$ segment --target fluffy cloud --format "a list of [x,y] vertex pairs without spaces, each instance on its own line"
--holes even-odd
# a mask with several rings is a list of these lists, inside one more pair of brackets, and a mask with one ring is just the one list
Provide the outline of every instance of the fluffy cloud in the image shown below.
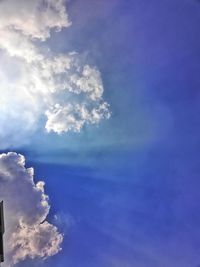
[[4,200],[5,210],[5,221],[6,225],[5,242],[6,261],[6,266],[12,266],[16,263],[27,258],[46,258],[55,254],[60,250],[60,246],[64,237],[60,234],[59,234],[56,227],[46,221],[46,218],[49,212],[50,207],[48,201],[48,197],[44,191],[44,182],[41,181],[35,184],[34,179],[34,172],[33,168],[25,168],[25,160],[24,156],[14,153],[9,153],[7,154],[0,154],[0,197]]
[[89,110],[85,105],[81,105],[79,104],[73,105],[69,104],[65,106],[62,106],[58,104],[51,110],[48,110],[46,113],[48,119],[46,124],[46,128],[48,132],[53,131],[59,133],[70,131],[80,132],[81,129],[85,123],[89,123],[94,124],[99,123],[99,122],[102,118],[110,116],[109,115],[108,106],[106,103],[102,103],[98,108],[93,108]]
[[[59,31],[64,27],[69,27],[71,23],[68,17],[64,0],[0,0],[0,125],[0,149],[23,144],[32,133],[42,126],[47,132],[64,133],[70,131],[79,132],[84,125],[97,124],[102,120],[110,117],[109,104],[103,100],[104,89],[101,74],[95,66],[89,66],[78,53],[72,52],[65,54],[56,54],[48,48],[48,41],[52,31]],[[34,175],[33,168],[25,168],[25,158],[21,155],[14,153],[0,154],[0,196],[5,202],[6,232],[5,237],[7,266],[12,266],[16,263],[27,258],[45,258],[56,254],[60,249],[63,237],[58,231],[56,227],[46,221],[49,210],[48,196],[44,192],[44,183],[39,181],[36,185],[33,179]]]
[[70,26],[70,22],[67,15],[63,0],[33,0],[29,1],[25,0],[18,0],[16,3],[16,0],[1,0],[0,7],[0,22],[1,28],[9,28],[20,31],[23,35],[44,40],[50,36],[50,30],[53,28],[60,31],[64,27]]
[[[44,122],[44,127],[48,132],[52,131],[58,133],[72,131],[79,132],[84,125],[91,124],[98,124],[102,119],[110,117],[109,106],[103,99],[103,94],[104,90],[100,72],[95,66],[89,66],[77,53],[73,52],[66,54],[55,54],[49,49],[46,41],[50,36],[52,30],[60,30],[64,27],[69,27],[71,23],[68,18],[65,5],[63,0],[35,0],[31,1],[23,0],[2,0],[0,3],[0,91],[1,95],[0,104],[0,149],[13,145],[20,144],[40,126],[40,122]],[[17,134],[20,130],[20,138],[17,138]]]

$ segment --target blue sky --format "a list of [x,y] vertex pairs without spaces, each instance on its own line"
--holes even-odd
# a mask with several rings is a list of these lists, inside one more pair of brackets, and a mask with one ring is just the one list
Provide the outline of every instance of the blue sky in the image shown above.
[[[200,263],[200,205],[199,181],[200,167],[199,161],[200,153],[199,146],[200,126],[199,56],[200,39],[199,35],[200,5],[198,1],[180,0],[157,1],[135,0],[129,1],[115,0],[109,1],[75,0],[68,3],[68,12],[72,26],[52,35],[51,39],[47,41],[52,50],[58,53],[63,52],[76,51],[82,54],[90,64],[97,66],[101,73],[104,86],[104,98],[110,105],[111,119],[101,121],[98,125],[85,125],[79,133],[70,132],[59,135],[38,130],[32,137],[28,144],[14,150],[26,156],[27,166],[34,166],[36,179],[43,179],[46,184],[45,190],[50,197],[51,210],[48,219],[51,223],[57,223],[57,227],[66,234],[60,253],[44,262],[39,260],[26,261],[16,265],[20,266],[95,267],[198,267]],[[61,220],[55,222],[55,213]]]

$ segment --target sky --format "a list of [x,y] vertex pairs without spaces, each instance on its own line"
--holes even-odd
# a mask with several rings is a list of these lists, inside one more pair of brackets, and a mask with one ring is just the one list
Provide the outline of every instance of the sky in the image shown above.
[[200,179],[200,151],[199,147],[200,135],[199,46],[200,3],[196,0],[139,0],[124,1],[120,0],[101,1],[97,0],[57,0],[1,0],[0,5],[0,189],[0,198],[4,200],[6,234],[4,238],[6,263],[2,266],[13,267],[54,267],[200,267]]

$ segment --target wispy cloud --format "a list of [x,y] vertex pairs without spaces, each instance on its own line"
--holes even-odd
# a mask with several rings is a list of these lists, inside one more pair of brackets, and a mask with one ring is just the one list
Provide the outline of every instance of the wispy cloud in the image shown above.
[[[59,134],[65,132],[72,131],[79,132],[84,125],[89,124],[98,124],[102,119],[110,117],[109,105],[103,99],[103,94],[104,90],[100,72],[95,66],[88,65],[79,54],[73,51],[67,54],[56,54],[50,50],[46,41],[51,35],[51,31],[59,31],[64,27],[69,27],[71,23],[68,17],[64,1],[60,0],[37,0],[29,1],[21,0],[17,1],[11,0],[2,0],[0,4],[0,89],[1,96],[0,105],[0,123],[1,127],[0,134],[1,141],[0,146],[2,149],[6,147],[20,145],[27,140],[27,136],[34,132],[39,126],[42,121],[47,132],[53,131]],[[16,133],[20,131],[20,138]]]

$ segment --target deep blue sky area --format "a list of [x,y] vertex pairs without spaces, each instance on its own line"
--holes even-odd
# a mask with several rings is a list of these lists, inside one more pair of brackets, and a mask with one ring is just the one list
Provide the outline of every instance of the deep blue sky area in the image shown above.
[[[87,59],[101,70],[105,91],[104,97],[110,104],[113,117],[97,126],[88,126],[79,134],[53,135],[38,134],[32,140],[34,148],[26,147],[21,151],[28,157],[27,166],[34,166],[36,179],[45,179],[47,193],[50,197],[52,208],[48,219],[54,223],[54,215],[59,213],[60,219],[57,227],[66,233],[62,252],[49,260],[41,266],[72,267],[198,267],[200,263],[200,29],[200,2],[196,0],[134,0],[130,1],[118,0],[105,1],[91,0],[76,0],[68,2],[68,12],[73,25],[61,33],[56,33],[49,42],[54,51],[65,52],[75,50],[84,54]],[[41,263],[34,264],[29,266],[40,266]]]

